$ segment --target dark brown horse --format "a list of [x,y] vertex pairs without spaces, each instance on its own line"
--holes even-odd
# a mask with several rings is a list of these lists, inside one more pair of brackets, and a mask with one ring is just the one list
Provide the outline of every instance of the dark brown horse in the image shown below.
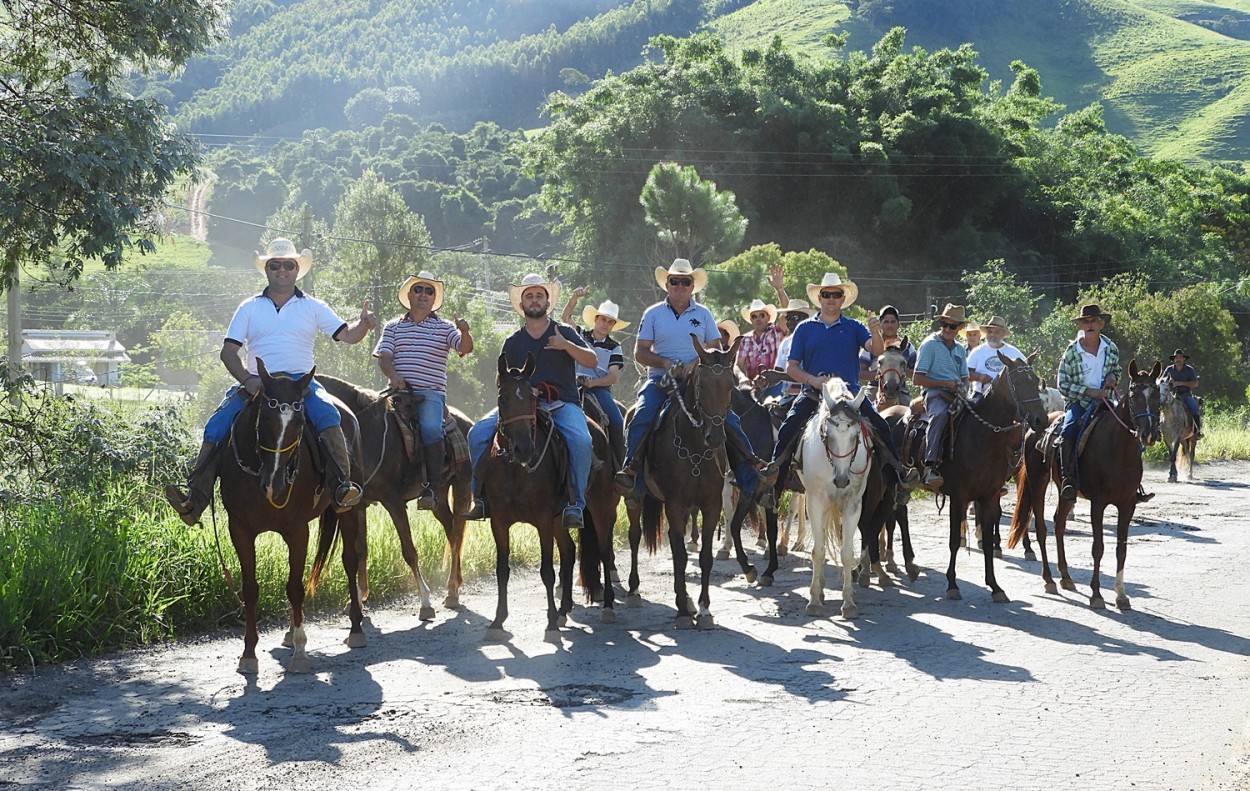
[[[493,639],[502,639],[508,611],[507,590],[510,573],[510,526],[519,521],[534,525],[539,532],[541,557],[540,575],[547,591],[548,618],[546,640],[559,640],[559,627],[565,625],[572,606],[572,574],[575,550],[569,531],[562,527],[563,512],[568,500],[564,469],[568,464],[557,457],[558,430],[539,408],[539,396],[530,381],[536,366],[530,355],[521,369],[508,368],[501,355],[498,376],[498,421],[493,448],[480,460],[477,473],[485,498],[490,504],[490,519],[497,552],[496,570],[498,589],[496,616],[487,633]],[[602,600],[601,621],[615,622],[613,587],[614,559],[612,540],[618,496],[613,492],[611,466],[605,463],[597,470],[591,469],[587,487],[583,529],[578,531],[581,549],[580,582],[590,600]],[[596,457],[610,459],[607,436],[595,424],[589,424]],[[555,575],[553,547],[558,543],[560,552],[561,603],[557,611],[554,594]]]
[[[240,562],[245,620],[244,650],[237,671],[248,675],[257,674],[257,603],[259,595],[255,543],[257,536],[266,531],[277,532],[287,544],[289,567],[286,589],[291,608],[291,623],[287,637],[294,650],[288,669],[292,672],[307,672],[312,668],[306,653],[307,640],[303,626],[304,570],[308,546],[308,522],[330,506],[331,495],[314,466],[312,448],[315,440],[305,419],[304,402],[314,372],[295,380],[282,376],[271,376],[259,358],[256,365],[263,384],[260,393],[244,409],[233,424],[220,475],[221,497],[229,518],[230,537]],[[352,647],[364,646],[363,615],[356,580],[356,539],[363,526],[363,509],[358,507],[338,516],[339,532],[343,537],[343,562],[349,584],[351,629],[347,642]],[[330,548],[323,535],[324,552],[320,551],[309,575],[308,593],[314,592]],[[350,448],[356,441],[356,421],[344,407],[342,426]]]
[[965,402],[965,411],[959,419],[942,462],[943,484],[939,491],[949,498],[949,543],[950,557],[947,574],[947,599],[962,599],[956,582],[955,565],[961,542],[961,525],[970,503],[977,504],[977,518],[981,528],[981,546],[985,569],[985,580],[995,602],[1007,602],[1008,597],[998,583],[994,571],[993,535],[995,526],[1001,515],[1000,492],[1009,475],[1018,465],[1025,429],[1042,430],[1048,419],[1039,394],[1037,377],[1032,367],[1033,354],[1024,362],[1000,355],[1004,368],[980,403]]
[[[1135,358],[1128,365],[1130,379],[1127,397],[1089,429],[1089,437],[1077,460],[1079,495],[1090,499],[1093,552],[1090,606],[1096,609],[1106,608],[1100,589],[1100,565],[1103,552],[1103,522],[1105,509],[1111,504],[1117,508],[1117,567],[1115,580],[1116,604],[1121,610],[1132,609],[1124,588],[1124,574],[1129,526],[1135,512],[1138,488],[1142,477],[1142,450],[1159,439],[1159,390],[1156,382],[1162,365],[1157,360],[1151,371],[1138,370]],[[1012,548],[1027,532],[1030,513],[1034,516],[1037,542],[1040,549],[1044,585],[1047,593],[1057,593],[1047,557],[1044,512],[1047,477],[1052,477],[1057,487],[1063,486],[1057,450],[1048,470],[1034,436],[1026,445],[1026,452],[1018,477],[1017,500],[1007,544]],[[1060,499],[1054,515],[1054,523],[1060,583],[1065,590],[1075,590],[1075,584],[1069,575],[1064,544],[1066,522],[1076,503]]]
[[[728,351],[704,348],[692,333],[691,340],[698,355],[648,441],[640,474],[645,475],[647,493],[640,508],[630,507],[631,572],[629,578],[630,605],[639,602],[638,546],[644,533],[648,550],[654,554],[659,544],[659,502],[663,503],[673,564],[678,628],[710,628],[715,625],[710,610],[709,582],[713,563],[712,537],[721,513],[723,486],[727,464],[725,449],[725,419],[729,410],[735,379],[733,368],[741,338],[736,339]],[[689,518],[699,515],[702,530],[700,548],[701,590],[696,622],[686,586],[687,549],[683,541],[683,530]],[[741,563],[741,537],[737,541]]]
[[[321,376],[317,378],[330,393],[353,409],[359,423],[362,454],[363,507],[379,502],[390,515],[401,544],[401,552],[417,583],[421,599],[420,618],[428,621],[435,616],[430,602],[430,590],[421,573],[408,515],[407,502],[417,498],[421,488],[420,476],[410,470],[418,455],[409,460],[398,421],[412,419],[414,408],[411,394],[405,391],[382,394],[333,377]],[[457,607],[462,584],[461,556],[466,520],[462,517],[472,500],[469,487],[470,467],[467,460],[456,464],[449,458],[443,478],[435,487],[438,493],[433,514],[442,525],[448,542],[450,565],[444,606]],[[362,600],[368,598],[367,544],[362,533],[360,565],[358,576]],[[466,434],[473,423],[457,409],[449,408],[461,431]],[[323,522],[334,520],[333,510],[323,513]]]

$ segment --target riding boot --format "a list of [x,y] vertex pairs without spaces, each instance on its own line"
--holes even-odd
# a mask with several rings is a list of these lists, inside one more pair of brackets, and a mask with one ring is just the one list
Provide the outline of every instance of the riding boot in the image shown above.
[[445,454],[444,441],[440,439],[434,443],[424,444],[423,450],[426,473],[426,482],[418,497],[417,502],[419,510],[433,510],[436,500],[438,491],[442,484],[445,468]]
[[462,514],[463,518],[469,520],[482,520],[490,518],[489,507],[483,491],[481,482],[477,481],[474,488],[474,501],[469,511]]
[[611,461],[613,469],[620,469],[624,462],[625,454],[625,440],[623,428],[609,426],[607,431],[611,453]]
[[1078,490],[1075,480],[1076,466],[1075,454],[1076,450],[1076,439],[1062,438],[1060,450],[1061,485],[1060,498],[1069,501],[1076,501]]
[[1194,425],[1194,439],[1198,440],[1203,438],[1202,418],[1200,414],[1193,415]]
[[193,526],[198,523],[200,516],[211,500],[218,471],[217,454],[217,443],[204,441],[199,451],[188,480],[185,493],[173,484],[167,485],[164,490],[167,500],[186,524]]
[[323,448],[326,452],[326,459],[331,470],[334,485],[333,502],[335,513],[344,513],[360,503],[363,492],[361,486],[350,479],[351,458],[343,431],[341,426],[333,426],[322,431],[318,436]]

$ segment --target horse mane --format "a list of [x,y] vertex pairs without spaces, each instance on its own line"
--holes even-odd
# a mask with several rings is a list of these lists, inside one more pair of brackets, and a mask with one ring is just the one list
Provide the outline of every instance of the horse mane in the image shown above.
[[365,409],[382,401],[385,397],[378,391],[362,387],[343,379],[327,375],[317,374],[315,378],[323,383],[330,382],[353,394],[356,403],[346,402],[353,412]]

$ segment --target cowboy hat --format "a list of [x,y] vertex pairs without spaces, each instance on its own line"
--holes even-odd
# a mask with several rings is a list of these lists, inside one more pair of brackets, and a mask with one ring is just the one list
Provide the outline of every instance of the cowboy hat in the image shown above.
[[1078,321],[1089,318],[1100,318],[1104,323],[1110,320],[1111,314],[1103,312],[1097,304],[1087,304],[1082,307],[1078,315],[1072,317],[1072,321]]
[[766,304],[761,300],[757,298],[752,301],[750,305],[742,309],[740,312],[744,320],[751,322],[751,314],[761,312],[765,312],[768,316],[769,323],[772,323],[776,321],[778,311],[777,307],[771,304]]
[[849,307],[856,301],[858,294],[858,286],[851,281],[843,281],[837,272],[826,272],[820,284],[808,284],[806,288],[808,298],[814,306],[819,304],[819,294],[821,290],[828,288],[836,288],[843,291],[845,296],[842,305],[842,309]]
[[708,275],[702,267],[693,270],[689,260],[682,258],[676,258],[667,270],[660,267],[655,267],[655,275],[657,283],[661,289],[667,289],[667,279],[670,275],[679,276],[690,276],[693,280],[693,286],[692,293],[697,293],[705,287],[708,281]]
[[783,315],[791,313],[799,313],[803,314],[809,318],[817,313],[817,309],[811,306],[806,300],[798,299],[791,299],[785,307],[778,309],[778,312]]
[[1184,349],[1177,348],[1174,352],[1169,359],[1174,362],[1176,357],[1182,357],[1189,360],[1189,356]]
[[312,262],[312,252],[307,248],[297,254],[294,243],[288,239],[282,238],[274,238],[268,243],[265,254],[257,253],[255,263],[258,270],[264,275],[268,261],[275,259],[285,259],[295,261],[297,265],[296,281],[302,278],[310,269]]
[[996,315],[980,325],[982,331],[991,327],[999,329],[1003,331],[1005,337],[1010,336],[1010,331],[1009,326],[1005,319]]
[[435,289],[431,311],[436,311],[442,306],[444,295],[444,289],[443,282],[434,278],[430,272],[423,270],[418,275],[409,276],[399,288],[397,293],[399,302],[406,308],[411,308],[409,295],[412,287],[419,283],[427,283]]
[[740,329],[734,321],[727,319],[717,323],[718,329],[725,331],[728,335],[728,341],[731,345],[741,334]]
[[609,318],[615,321],[613,329],[619,330],[629,325],[629,322],[620,321],[618,317],[619,313],[619,306],[614,302],[610,300],[604,300],[597,309],[587,304],[584,309],[582,315],[582,324],[587,327],[593,327],[596,317],[601,315]]
[[942,312],[933,317],[935,320],[944,321],[964,326],[966,330],[981,331],[977,325],[965,326],[969,324],[969,320],[966,318],[964,306],[947,303]]
[[560,292],[560,285],[558,281],[544,281],[543,276],[536,273],[529,273],[523,277],[520,284],[510,284],[508,288],[510,300],[515,310],[523,316],[525,315],[521,305],[522,293],[532,287],[541,287],[545,289],[548,295],[549,303],[549,310],[557,303]]

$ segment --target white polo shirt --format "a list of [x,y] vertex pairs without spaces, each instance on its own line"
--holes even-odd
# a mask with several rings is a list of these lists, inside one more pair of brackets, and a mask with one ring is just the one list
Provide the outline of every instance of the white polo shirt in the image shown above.
[[268,371],[301,375],[313,369],[313,346],[319,331],[334,337],[347,325],[324,301],[304,294],[298,288],[292,297],[279,309],[268,295],[267,287],[263,292],[242,302],[238,307],[227,329],[226,339],[246,348],[246,369],[253,374],[257,373],[256,358],[262,359]]

